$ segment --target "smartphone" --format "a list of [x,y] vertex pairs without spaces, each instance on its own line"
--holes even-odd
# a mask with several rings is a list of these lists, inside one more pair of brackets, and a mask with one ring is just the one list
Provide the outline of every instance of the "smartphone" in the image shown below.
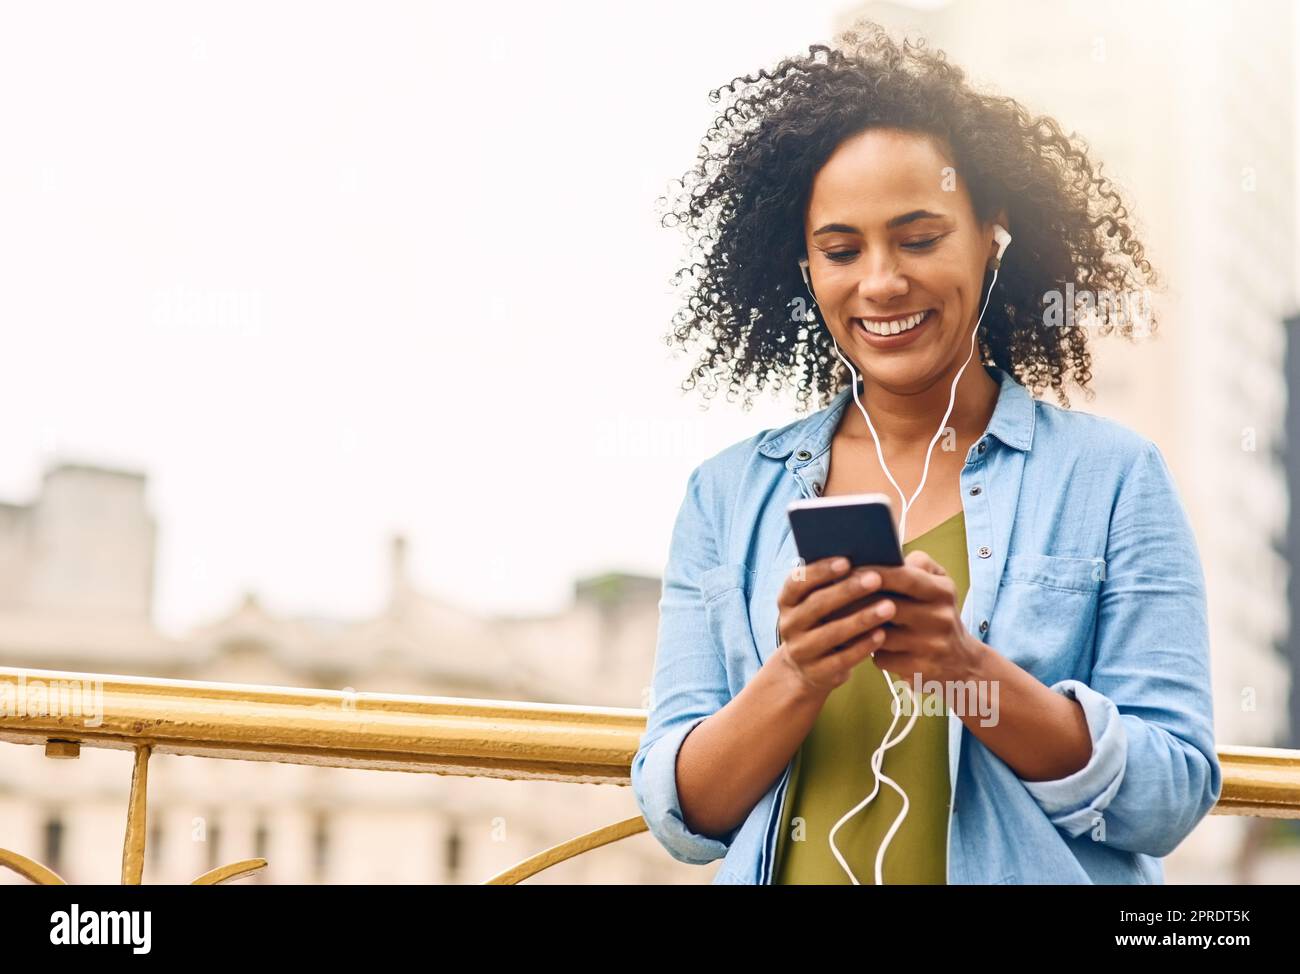
[[847,557],[854,568],[867,565],[899,566],[904,564],[889,497],[881,492],[803,499],[790,503],[787,510],[798,553],[806,564],[834,556]]
[[[889,498],[881,492],[805,499],[789,503],[787,510],[798,553],[805,564],[835,556],[847,557],[853,568],[869,565],[896,566],[904,564]],[[845,617],[880,600],[884,593],[875,592],[832,612],[821,621],[830,622]]]

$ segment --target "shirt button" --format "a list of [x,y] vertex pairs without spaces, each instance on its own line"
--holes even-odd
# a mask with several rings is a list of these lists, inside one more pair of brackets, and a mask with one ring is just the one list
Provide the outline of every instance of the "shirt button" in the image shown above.
[[991,556],[991,549],[987,546],[980,546],[977,552],[980,558],[987,558]]
[[970,491],[971,496],[980,495],[982,489],[980,486],[974,486]]
[[806,450],[799,450],[796,454],[796,459],[801,461],[805,461],[811,459],[811,453]]
[[822,483],[813,483],[813,490],[816,495],[820,496],[822,492]]
[[980,623],[979,630],[982,634],[986,634],[989,628],[989,624],[988,620],[984,620]]
[[978,452],[982,454],[986,451],[987,443],[986,441],[981,441],[978,446]]

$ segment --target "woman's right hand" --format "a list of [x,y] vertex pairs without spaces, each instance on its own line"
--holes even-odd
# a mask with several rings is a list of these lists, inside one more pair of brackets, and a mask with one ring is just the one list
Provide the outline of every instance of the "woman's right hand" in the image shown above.
[[[846,559],[826,558],[795,569],[787,579],[778,597],[778,632],[780,641],[775,654],[805,692],[824,696],[850,679],[852,669],[884,641],[884,625],[894,614],[895,604],[878,591],[881,576],[869,568],[850,571]],[[837,560],[845,567],[836,568]]]

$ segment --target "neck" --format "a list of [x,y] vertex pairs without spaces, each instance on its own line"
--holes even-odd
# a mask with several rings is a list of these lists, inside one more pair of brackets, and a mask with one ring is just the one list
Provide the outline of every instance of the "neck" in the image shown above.
[[[889,453],[891,447],[906,453],[916,450],[923,452],[935,435],[948,409],[953,381],[960,366],[959,362],[927,388],[915,391],[895,391],[867,380],[865,390],[859,390],[859,398],[870,417],[883,449]],[[976,439],[985,431],[994,411],[999,393],[999,385],[978,361],[972,359],[958,382],[953,406],[946,425],[955,430],[958,441],[965,442]],[[871,439],[871,434],[850,393],[841,430],[850,436]]]

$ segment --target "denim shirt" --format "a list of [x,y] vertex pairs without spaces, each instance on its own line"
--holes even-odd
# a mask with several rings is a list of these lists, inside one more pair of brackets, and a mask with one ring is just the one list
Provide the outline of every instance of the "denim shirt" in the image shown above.
[[[953,714],[949,719],[949,771],[953,800],[948,819],[948,883],[1163,883],[1161,858],[1175,849],[1217,802],[1223,785],[1214,739],[1205,583],[1196,542],[1169,469],[1153,442],[1116,422],[1035,399],[1005,370],[984,366],[1001,388],[988,428],[968,452],[960,477],[971,582],[960,615],[969,633],[1084,709],[1093,751],[1085,767],[1056,781],[1024,781]],[[765,430],[710,457],[691,471],[674,527],[663,582],[650,714],[631,767],[632,788],[650,831],[674,859],[696,865],[723,859],[714,884],[770,884],[781,813],[794,758],[740,824],[720,837],[693,832],[685,823],[676,784],[677,755],[687,733],[737,695],[777,648],[778,592],[799,560],[785,510],[790,501],[819,494],[829,471],[831,439],[852,393],[846,386],[826,408],[781,428]]]

